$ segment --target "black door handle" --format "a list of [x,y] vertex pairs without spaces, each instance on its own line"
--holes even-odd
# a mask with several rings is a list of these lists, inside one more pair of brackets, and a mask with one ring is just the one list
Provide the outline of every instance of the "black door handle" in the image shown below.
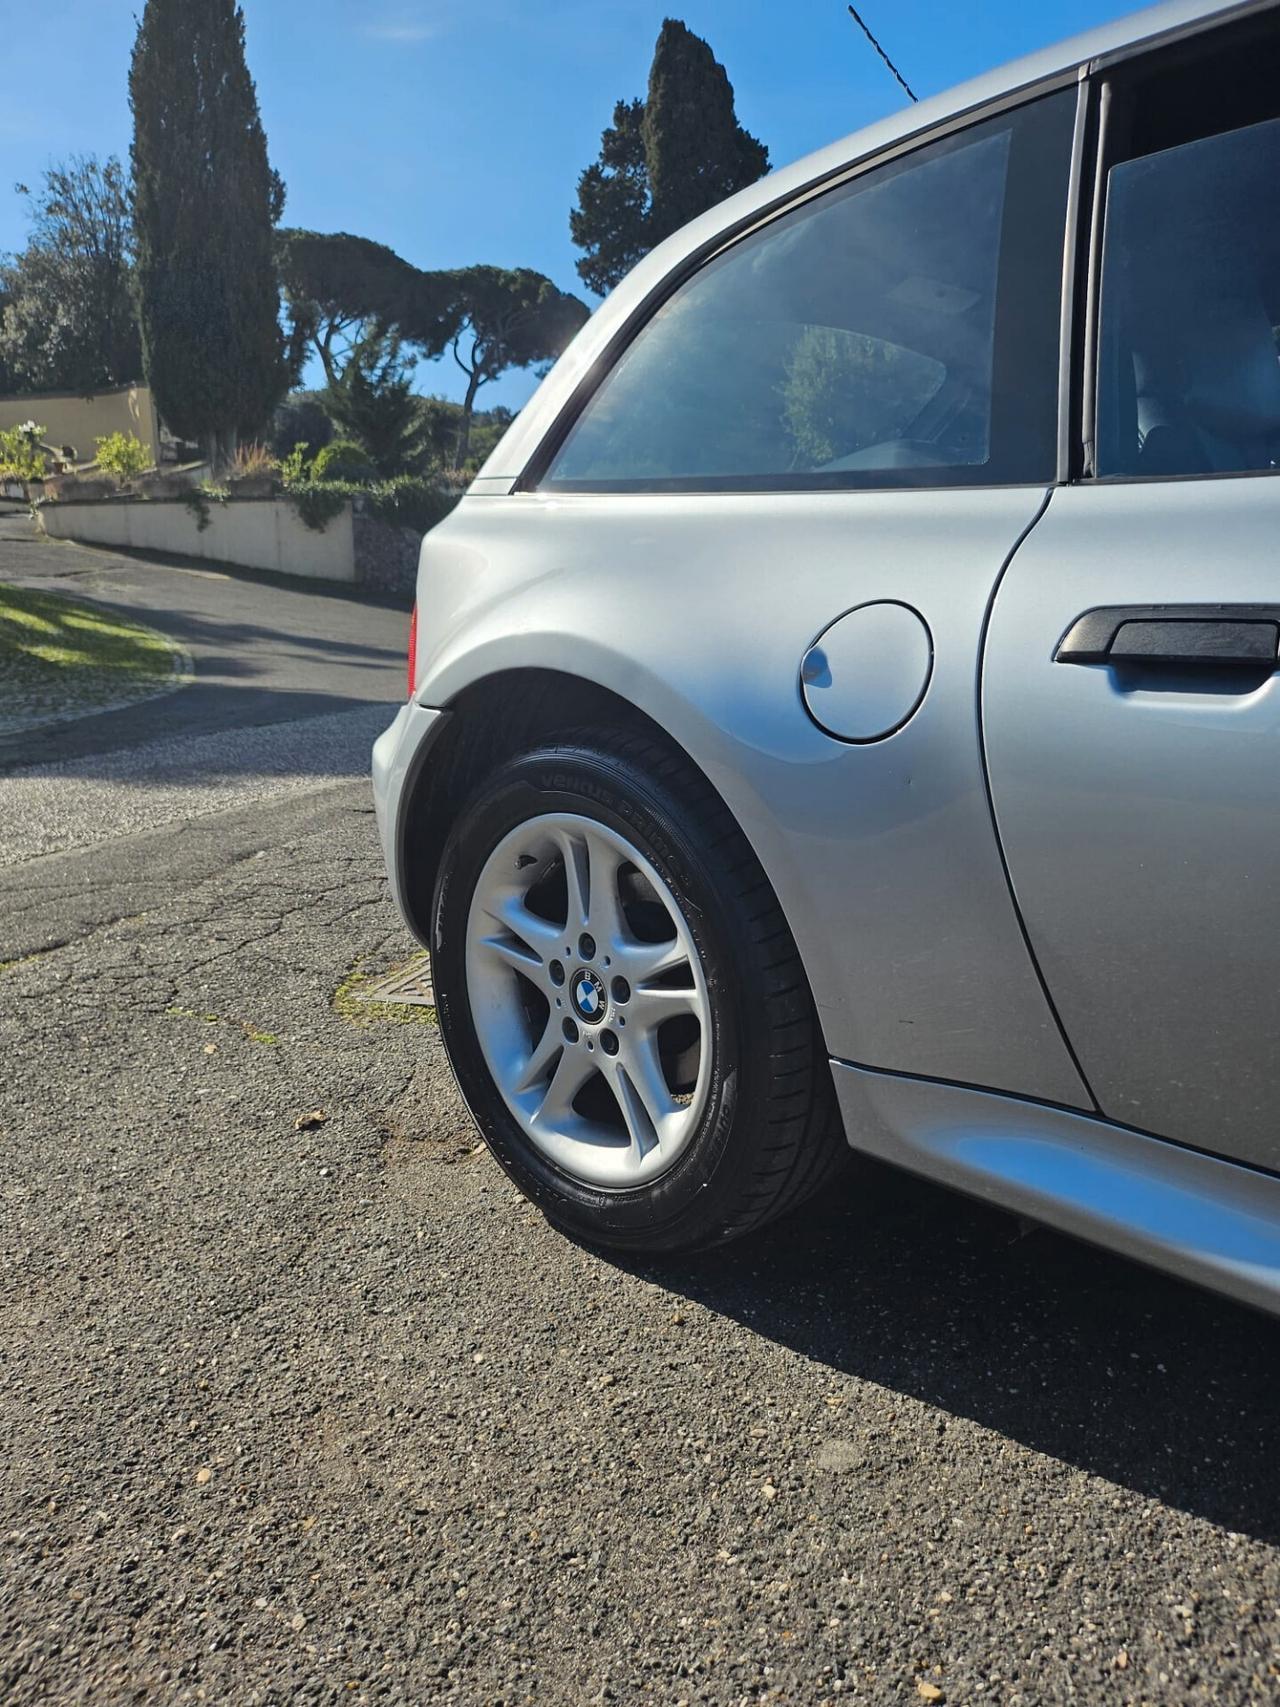
[[1095,608],[1079,616],[1055,648],[1054,661],[1069,664],[1123,664],[1129,666],[1188,666],[1214,669],[1245,668],[1255,673],[1276,669],[1280,637],[1280,605],[1149,605]]

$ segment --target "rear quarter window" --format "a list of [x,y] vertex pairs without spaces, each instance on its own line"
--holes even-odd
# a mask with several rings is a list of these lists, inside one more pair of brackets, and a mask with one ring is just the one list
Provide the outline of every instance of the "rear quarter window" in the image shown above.
[[[1051,477],[1056,430],[1056,381],[1062,238],[1074,97],[1064,93],[932,144],[812,198],[733,244],[675,288],[619,356],[565,436],[541,484],[560,490],[723,489],[970,483]],[[1007,374],[1020,391],[1015,416],[1039,413],[1039,433],[1000,433]],[[1012,293],[1019,299],[1005,344],[1022,341],[1021,360],[1002,349],[1001,317]]]

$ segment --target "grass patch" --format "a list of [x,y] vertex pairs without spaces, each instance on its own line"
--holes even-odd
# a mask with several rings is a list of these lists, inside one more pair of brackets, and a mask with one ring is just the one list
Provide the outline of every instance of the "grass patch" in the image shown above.
[[0,960],[0,977],[18,967],[27,965],[52,953],[66,944],[56,943],[46,948],[38,949],[24,955],[5,960]]
[[166,1016],[195,1021],[210,1025],[229,1025],[239,1029],[248,1041],[264,1046],[279,1047],[281,1040],[279,1035],[257,1029],[247,1022],[210,1012],[202,1012],[179,1006],[170,1006],[166,1011]]
[[0,732],[10,731],[151,695],[171,683],[182,653],[164,634],[111,613],[43,592],[0,584]]
[[359,992],[376,978],[409,968],[429,958],[423,951],[386,969],[386,974],[362,971],[362,962],[357,961],[352,970],[336,989],[332,1004],[334,1012],[349,1023],[361,1028],[383,1023],[437,1026],[438,1021],[435,1007],[415,1004],[372,1001],[363,998]]

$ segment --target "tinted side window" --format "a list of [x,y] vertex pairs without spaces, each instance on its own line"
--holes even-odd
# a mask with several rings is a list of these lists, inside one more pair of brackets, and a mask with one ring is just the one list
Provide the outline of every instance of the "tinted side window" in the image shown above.
[[1280,221],[1276,217],[1277,186],[1280,182],[1280,120],[1274,119],[1118,164],[1109,174],[1103,258],[1099,358],[1097,468],[1099,475],[1183,475],[1252,471],[1273,467],[1280,452],[1280,370],[1275,331],[1280,324]]
[[564,439],[542,485],[561,490],[746,489],[975,484],[1052,478],[1056,427],[1056,373],[1063,224],[1074,95],[1045,99],[870,171],[786,213],[715,257],[673,292],[619,357]]

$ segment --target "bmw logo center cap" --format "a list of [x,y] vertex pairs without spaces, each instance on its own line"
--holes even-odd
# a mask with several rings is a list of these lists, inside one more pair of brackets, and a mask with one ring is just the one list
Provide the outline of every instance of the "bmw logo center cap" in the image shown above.
[[582,968],[574,974],[571,989],[572,1004],[579,1019],[588,1024],[598,1023],[603,1019],[606,1005],[606,993],[602,980],[590,969]]

